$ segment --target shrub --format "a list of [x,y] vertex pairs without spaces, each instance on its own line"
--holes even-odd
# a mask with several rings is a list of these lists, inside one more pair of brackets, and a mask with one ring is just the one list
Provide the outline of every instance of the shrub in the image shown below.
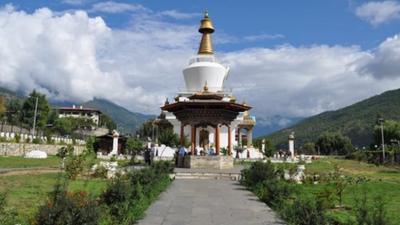
[[277,178],[277,172],[280,172],[276,170],[274,165],[269,161],[267,163],[261,162],[255,162],[251,164],[250,168],[242,170],[241,172],[241,176],[242,178],[241,182],[250,188],[255,186],[259,183],[261,183],[267,180],[276,180]]
[[14,139],[15,142],[18,143],[20,142],[21,138],[22,137],[18,134],[15,134]]
[[98,224],[99,214],[96,202],[88,198],[87,194],[84,192],[78,192],[70,193],[66,191],[64,186],[57,184],[54,191],[51,193],[50,200],[44,205],[40,207],[37,215],[35,220],[36,224],[45,225],[94,225]]
[[4,193],[0,193],[0,224],[3,225],[14,225],[19,223],[17,212],[12,209],[6,209],[6,194]]
[[32,142],[34,144],[41,144],[42,140],[41,142],[41,139],[37,138],[34,138]]
[[325,213],[326,209],[323,204],[321,200],[308,197],[302,197],[298,196],[292,203],[285,204],[281,212],[282,217],[290,224],[299,225],[317,225],[326,224]]
[[284,181],[271,180],[271,181],[267,180],[262,183],[259,183],[254,189],[254,191],[259,198],[270,206],[274,208],[279,208],[287,199],[291,197],[295,190],[293,186],[290,184]]
[[156,171],[154,172],[158,174],[173,173],[175,165],[170,161],[160,161],[156,163],[154,163],[150,166]]
[[[100,198],[102,203],[104,203],[107,207],[108,220],[111,221],[110,224],[128,224],[133,222],[135,218],[131,210],[133,206],[132,203],[132,187],[129,182],[128,182],[120,177],[111,182],[106,190]],[[102,219],[105,220],[105,218]]]
[[100,198],[100,202],[106,206],[107,215],[103,216],[102,221],[106,221],[109,224],[120,224],[125,225],[132,224],[137,220],[143,216],[144,212],[148,207],[165,188],[171,183],[168,174],[171,169],[169,162],[157,162],[151,167],[129,173],[125,176],[118,177],[111,182],[106,190]]
[[97,166],[93,174],[93,177],[98,178],[107,178],[107,173],[108,173],[107,169],[103,166],[99,165],[101,166]]
[[382,197],[379,196],[374,198],[372,206],[370,207],[368,203],[369,203],[367,192],[364,190],[361,196],[356,196],[355,199],[356,204],[355,208],[355,212],[357,224],[364,225],[385,225],[390,224],[388,219],[387,216],[385,208],[385,202]]

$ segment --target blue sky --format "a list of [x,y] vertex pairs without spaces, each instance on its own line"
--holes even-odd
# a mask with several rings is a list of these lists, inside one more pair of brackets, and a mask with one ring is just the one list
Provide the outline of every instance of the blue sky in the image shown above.
[[213,38],[218,59],[231,68],[227,86],[233,90],[239,101],[245,101],[254,106],[253,114],[262,119],[279,115],[285,117],[304,117],[343,107],[385,91],[400,88],[400,42],[399,30],[400,18],[400,2],[396,0],[376,1],[338,0],[331,1],[311,0],[250,1],[206,0],[199,1],[155,0],[130,1],[124,0],[105,1],[91,0],[64,0],[18,1],[0,2],[0,86],[27,93],[34,89],[40,90],[56,101],[86,101],[96,97],[111,100],[131,110],[146,113],[159,113],[159,107],[166,97],[173,98],[178,90],[184,86],[182,72],[190,57],[195,54],[200,38],[197,29],[204,10],[208,10],[216,28]]
[[[229,50],[250,47],[272,47],[276,45],[288,43],[296,46],[318,44],[337,45],[357,45],[365,49],[373,48],[388,37],[397,33],[400,20],[396,20],[377,26],[372,26],[367,22],[359,18],[355,13],[356,8],[366,1],[359,1],[344,0],[326,1],[317,0],[301,1],[286,0],[274,1],[236,1],[222,0],[218,1],[208,0],[185,1],[177,0],[162,1],[158,0],[150,0],[132,1],[122,0],[117,3],[139,4],[153,11],[174,10],[185,13],[202,13],[205,9],[209,11],[219,32],[240,37],[259,35],[279,35],[279,38],[268,38],[250,43],[242,42],[237,43],[221,44],[218,50]],[[73,9],[80,9],[89,10],[93,4],[106,1],[90,0],[63,1],[51,0],[40,0],[24,1],[6,1],[14,4],[17,8],[31,12],[41,7],[47,7],[55,11],[61,11]],[[128,11],[114,14],[94,12],[89,15],[102,17],[110,27],[123,28],[128,26],[133,13]],[[198,22],[199,17],[192,17],[178,23],[193,24]],[[73,5],[67,2],[76,2]]]

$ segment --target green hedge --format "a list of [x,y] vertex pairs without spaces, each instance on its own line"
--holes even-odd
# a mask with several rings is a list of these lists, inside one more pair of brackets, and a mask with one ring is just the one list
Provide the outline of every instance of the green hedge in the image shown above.
[[[320,182],[327,182],[325,187],[329,186],[335,189],[325,189],[317,193],[302,192],[300,186],[283,179],[283,166],[276,166],[270,162],[255,162],[248,168],[241,171],[242,178],[241,183],[258,196],[260,200],[264,202],[276,211],[288,224],[297,225],[316,225],[333,224],[338,225],[357,224],[368,225],[366,224],[383,225],[391,224],[387,218],[385,205],[382,199],[367,200],[368,196],[367,194],[357,198],[353,209],[336,211],[335,202],[339,201],[341,206],[341,201],[335,199],[340,191],[343,191],[346,179],[347,178],[338,173],[332,173],[337,176],[330,175],[325,178],[320,180]],[[374,207],[370,208],[366,202],[371,202]]]
[[46,204],[40,207],[39,211],[36,216],[34,224],[70,225],[113,224],[128,225],[133,224],[138,220],[144,216],[144,212],[157,197],[170,185],[171,181],[169,176],[172,166],[170,162],[161,161],[155,163],[150,167],[134,171],[124,175],[120,175],[109,182],[108,186],[99,198],[95,199],[84,192],[70,192],[66,191],[65,185],[57,185]]

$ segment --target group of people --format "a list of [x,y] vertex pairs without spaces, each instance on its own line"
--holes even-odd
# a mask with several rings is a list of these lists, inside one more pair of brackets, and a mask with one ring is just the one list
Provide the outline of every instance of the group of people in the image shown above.
[[[184,163],[184,160],[185,156],[189,154],[189,150],[186,149],[185,146],[180,145],[177,150],[175,154],[175,164],[179,167],[183,167]],[[196,148],[195,149],[194,155],[198,155],[198,152],[200,156],[211,155],[215,155],[215,151],[214,151],[213,147],[212,147],[207,150],[202,150],[204,149],[198,150],[200,149]]]

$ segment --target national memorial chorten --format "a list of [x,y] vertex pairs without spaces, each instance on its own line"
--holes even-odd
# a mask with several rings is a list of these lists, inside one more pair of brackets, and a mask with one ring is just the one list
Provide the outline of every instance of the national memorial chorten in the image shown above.
[[157,120],[161,123],[167,123],[172,125],[174,131],[180,138],[181,145],[184,144],[185,137],[190,139],[189,155],[195,159],[195,155],[200,155],[200,151],[206,152],[211,148],[215,149],[215,156],[221,156],[221,148],[226,149],[226,156],[231,158],[237,156],[234,146],[242,146],[242,135],[241,130],[246,129],[248,138],[247,143],[247,148],[252,148],[252,130],[255,124],[255,118],[249,115],[248,111],[252,108],[243,102],[243,104],[237,103],[236,99],[231,92],[226,90],[224,85],[228,77],[229,68],[222,65],[215,59],[211,36],[214,31],[213,23],[206,12],[201,22],[199,30],[202,36],[199,48],[197,55],[190,59],[189,64],[183,71],[186,89],[178,94],[175,98],[175,102],[171,103],[166,101],[162,108],[162,117]]

